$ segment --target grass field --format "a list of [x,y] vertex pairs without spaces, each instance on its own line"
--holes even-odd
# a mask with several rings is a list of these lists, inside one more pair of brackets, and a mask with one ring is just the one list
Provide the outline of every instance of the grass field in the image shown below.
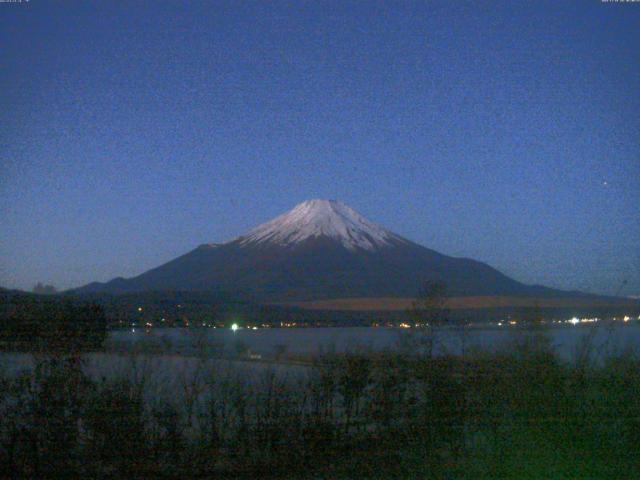
[[[601,308],[612,307],[617,308],[622,307],[637,308],[638,300],[628,299],[598,298],[588,297],[570,297],[554,298],[532,297],[496,296],[469,296],[467,297],[451,297],[447,299],[447,307],[451,309],[475,309],[511,307],[518,308]],[[292,306],[313,310],[373,311],[398,311],[405,310],[411,307],[414,298],[403,298],[379,297],[377,298],[344,298],[298,302],[287,302],[279,305]]]

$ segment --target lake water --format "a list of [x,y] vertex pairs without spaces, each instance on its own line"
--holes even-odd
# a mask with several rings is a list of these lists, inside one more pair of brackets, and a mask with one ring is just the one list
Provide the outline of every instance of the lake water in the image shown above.
[[[231,379],[235,381],[258,386],[269,372],[280,372],[287,381],[296,382],[305,378],[310,373],[304,363],[292,363],[287,354],[311,355],[331,351],[342,352],[359,348],[377,350],[401,348],[402,344],[415,339],[423,332],[419,329],[363,328],[282,328],[232,331],[228,329],[187,329],[173,328],[111,332],[106,352],[88,354],[85,358],[87,372],[94,378],[130,378],[135,382],[144,384],[145,395],[150,399],[162,398],[182,401],[186,386],[192,384],[194,377],[205,384],[213,379]],[[601,358],[630,349],[640,352],[640,321],[631,321],[627,323],[616,322],[569,326],[556,326],[546,329],[546,335],[562,359],[572,362],[580,346],[589,337],[592,341],[594,358]],[[491,328],[469,328],[464,342],[458,331],[446,330],[439,335],[436,352],[462,353],[462,348],[479,348],[490,351],[501,349],[524,335],[522,329],[507,326]],[[25,353],[1,352],[0,357],[0,376],[13,376],[34,366],[34,356]],[[207,358],[201,366],[201,360],[193,356],[198,351],[197,344],[205,345],[224,358]],[[248,352],[260,356],[262,361],[249,361]],[[270,360],[284,352],[284,362]],[[159,355],[131,355],[137,352],[151,352]]]
[[[352,328],[270,328],[254,330],[240,329],[234,332],[229,329],[205,329],[161,328],[148,331],[141,329],[111,332],[110,345],[122,348],[150,345],[161,351],[186,354],[195,354],[197,344],[204,344],[227,355],[247,350],[265,357],[271,357],[278,353],[310,355],[322,352],[341,352],[362,348],[376,350],[399,348],[402,344],[423,335],[422,329],[408,329],[356,327]],[[571,361],[579,348],[589,339],[597,355],[609,355],[629,349],[640,349],[640,322],[632,321],[627,323],[619,322],[554,326],[544,329],[551,343],[561,357]],[[464,349],[477,348],[492,351],[502,348],[523,335],[523,328],[504,326],[502,327],[468,328],[464,334],[453,330],[442,330],[437,336],[436,353],[460,354]]]

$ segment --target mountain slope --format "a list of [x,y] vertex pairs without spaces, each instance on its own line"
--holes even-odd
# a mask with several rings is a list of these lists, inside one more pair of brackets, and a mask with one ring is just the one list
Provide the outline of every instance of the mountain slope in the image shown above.
[[79,292],[104,292],[118,293],[155,290],[207,290],[267,302],[357,297],[413,297],[424,280],[436,280],[446,283],[450,295],[532,295],[555,296],[567,293],[538,286],[528,286],[514,280],[486,264],[469,259],[446,256],[403,238],[366,219],[343,203],[324,200],[310,200],[299,205],[290,211],[227,243],[203,245],[184,255],[131,279],[118,278],[106,283],[93,283],[81,288]]

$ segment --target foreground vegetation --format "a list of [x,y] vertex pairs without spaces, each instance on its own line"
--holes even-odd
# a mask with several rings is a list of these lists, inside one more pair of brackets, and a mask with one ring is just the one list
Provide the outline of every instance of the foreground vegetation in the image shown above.
[[[410,319],[428,327],[410,330],[392,351],[378,352],[361,350],[325,354],[288,366],[240,362],[221,357],[214,345],[206,344],[206,329],[193,329],[195,357],[171,357],[171,362],[154,365],[150,358],[163,358],[162,351],[119,355],[125,368],[115,368],[114,355],[90,353],[103,348],[107,323],[103,307],[76,302],[63,302],[33,297],[12,299],[1,304],[0,345],[30,359],[18,368],[17,353],[3,354],[0,366],[0,478],[409,478],[439,479],[526,478],[636,478],[640,467],[640,358],[631,351],[603,358],[594,351],[593,335],[587,335],[572,364],[558,359],[539,321],[531,320],[503,350],[491,353],[463,348],[461,356],[433,355],[439,327],[447,325],[464,339],[466,323],[450,321],[439,289],[433,288],[417,300]],[[103,368],[96,369],[96,356]]]
[[144,357],[130,357],[130,368],[107,376],[89,373],[86,354],[76,351],[34,354],[31,365],[18,374],[6,372],[0,378],[0,477],[103,477],[323,478],[635,478],[640,468],[640,359],[630,353],[595,363],[587,348],[571,366],[554,357],[542,331],[518,336],[510,347],[498,353],[471,352],[462,357],[431,357],[421,337],[392,352],[375,353],[360,351],[316,357],[313,367],[293,369],[264,367],[249,375],[239,367],[220,367],[222,361],[209,359],[204,348],[188,370],[176,372],[177,381],[162,395],[150,388],[150,377],[159,373],[142,368]]

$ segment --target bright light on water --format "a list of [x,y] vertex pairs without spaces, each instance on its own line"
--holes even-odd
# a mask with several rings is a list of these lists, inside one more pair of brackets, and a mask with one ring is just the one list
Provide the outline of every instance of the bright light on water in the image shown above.
[[239,327],[238,326],[235,322],[233,325],[232,323],[231,329],[233,332],[237,331]]

